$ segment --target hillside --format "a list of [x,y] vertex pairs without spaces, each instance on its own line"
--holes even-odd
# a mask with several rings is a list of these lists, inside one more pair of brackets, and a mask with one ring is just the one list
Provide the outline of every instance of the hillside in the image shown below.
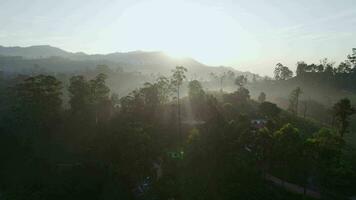
[[4,71],[23,72],[36,65],[47,71],[54,72],[70,72],[83,70],[93,68],[100,64],[105,64],[112,68],[120,67],[125,71],[135,71],[147,74],[168,74],[176,66],[185,66],[189,71],[189,75],[199,78],[207,77],[211,72],[216,73],[222,73],[229,70],[233,71],[237,74],[244,74],[251,78],[253,74],[249,72],[241,72],[231,67],[219,66],[221,67],[209,66],[204,64],[191,58],[174,58],[169,56],[162,52],[154,52],[136,51],[123,53],[119,52],[107,54],[96,54],[76,53],[70,52],[54,47],[46,45],[41,46],[19,47],[8,47],[0,46],[0,67],[2,67]]

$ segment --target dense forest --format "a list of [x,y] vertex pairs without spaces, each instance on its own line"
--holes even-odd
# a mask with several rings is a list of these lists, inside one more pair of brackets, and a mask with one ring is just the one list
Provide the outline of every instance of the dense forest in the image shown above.
[[[21,61],[10,61],[0,72],[0,153],[1,157],[0,174],[0,199],[87,199],[244,199],[346,199],[355,195],[356,187],[355,115],[356,73],[356,48],[345,61],[337,65],[324,59],[318,64],[297,63],[296,75],[286,66],[280,63],[276,65],[273,78],[235,72],[229,69],[213,72],[203,77],[188,76],[190,66],[177,66],[168,73],[151,75],[122,69],[114,63],[95,61],[96,68],[84,68],[89,61],[75,60],[81,67],[74,71],[41,70],[46,64],[32,64],[46,58],[21,59],[12,57],[1,57],[2,63],[10,58]],[[23,70],[8,70],[16,62]]]

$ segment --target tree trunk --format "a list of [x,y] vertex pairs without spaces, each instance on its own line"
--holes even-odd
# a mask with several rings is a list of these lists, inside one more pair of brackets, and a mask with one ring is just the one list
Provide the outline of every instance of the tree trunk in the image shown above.
[[[182,147],[182,141],[181,126],[181,121],[180,106],[180,88],[178,84],[177,96],[178,110],[178,126],[179,142],[180,148]],[[179,149],[180,152],[181,149]]]

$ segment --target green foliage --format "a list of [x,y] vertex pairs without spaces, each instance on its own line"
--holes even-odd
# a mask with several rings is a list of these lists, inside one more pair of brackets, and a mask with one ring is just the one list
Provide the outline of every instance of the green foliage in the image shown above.
[[288,110],[292,112],[293,114],[298,115],[299,101],[299,99],[301,95],[303,92],[301,88],[299,87],[298,87],[292,91],[289,97],[289,105]]
[[249,90],[243,87],[240,87],[235,93],[237,101],[240,102],[247,102],[247,99],[248,101],[250,97],[249,93]]
[[188,95],[191,101],[197,101],[197,102],[203,99],[205,94],[205,93],[200,82],[196,80],[192,81],[190,81],[188,85],[188,89],[189,89]]
[[70,98],[69,102],[71,106],[71,108],[73,112],[88,111],[88,107],[90,104],[90,86],[83,76],[74,76],[70,78],[70,85],[68,89],[70,93]]
[[107,80],[107,75],[100,73],[95,78],[95,79],[89,81],[90,87],[91,96],[91,100],[93,103],[94,104],[99,104],[109,99],[109,94],[110,90],[106,84],[105,85],[106,78]]
[[17,114],[17,118],[20,122],[20,124],[28,128],[27,124],[28,125],[34,128],[38,127],[42,127],[42,128],[50,126],[53,122],[54,118],[56,118],[61,110],[62,101],[60,97],[62,93],[61,89],[62,89],[61,83],[56,78],[52,76],[38,75],[38,76],[26,78],[23,82],[16,85],[15,88],[15,97],[14,108]]
[[179,88],[182,84],[186,77],[185,74],[186,71],[187,73],[187,69],[185,67],[181,66],[177,66],[174,71],[173,69],[172,71],[172,77],[171,82],[173,86],[174,84],[176,90],[179,90]]
[[274,133],[274,135],[276,142],[274,148],[275,156],[281,161],[286,163],[287,162],[292,162],[299,154],[301,152],[300,149],[302,146],[302,139],[299,133],[299,130],[291,125],[292,124],[287,124],[284,126],[279,130]]
[[[312,185],[339,194],[349,194],[351,190],[355,171],[350,158],[354,154],[350,151],[346,156],[346,145],[344,139],[331,130],[321,129],[322,125],[281,110],[276,104],[265,101],[265,95],[261,94],[258,102],[250,99],[250,91],[243,86],[247,81],[246,77],[241,77],[238,90],[233,93],[215,93],[215,96],[207,94],[203,89],[202,83],[196,80],[185,83],[185,67],[176,67],[171,78],[160,77],[153,82],[147,82],[135,90],[120,98],[114,94],[110,94],[107,76],[103,73],[111,70],[105,66],[99,66],[95,77],[87,79],[83,76],[74,76],[70,79],[68,88],[70,109],[66,110],[62,108],[61,94],[67,92],[62,90],[61,84],[56,78],[49,76],[38,76],[16,80],[16,86],[7,100],[0,95],[0,102],[6,102],[3,106],[12,105],[14,109],[2,109],[0,130],[7,134],[0,134],[0,154],[5,162],[0,167],[0,192],[5,198],[18,199],[132,199],[137,188],[145,186],[141,199],[260,199],[305,199],[305,197],[291,194],[278,187],[265,182],[264,175],[271,174],[289,182],[305,186],[309,184],[308,180],[313,179]],[[351,102],[342,101],[335,106],[335,116],[350,116]],[[251,121],[262,117],[267,119],[267,123],[258,128],[252,126]],[[185,91],[187,85],[188,97],[179,98],[179,90]],[[186,123],[178,124],[181,135],[177,134],[177,122],[180,116]],[[179,114],[173,97],[172,92],[177,92]],[[166,152],[175,152],[178,159],[172,159]],[[301,90],[294,97],[298,100]],[[148,176],[151,182],[143,182]],[[30,131],[37,134],[27,135]]]
[[282,63],[277,63],[277,64],[274,71],[274,76],[275,80],[286,80],[292,77],[293,76],[293,72],[287,67],[281,64]]
[[349,117],[354,114],[356,113],[355,107],[354,109],[351,105],[350,99],[345,98],[343,99],[342,99],[333,106],[333,110],[332,110],[336,124],[338,128],[340,134],[342,138],[346,132],[349,125]]
[[269,102],[264,102],[259,105],[259,110],[262,115],[268,118],[274,119],[274,118],[278,117],[278,115],[281,111],[281,110],[276,104]]

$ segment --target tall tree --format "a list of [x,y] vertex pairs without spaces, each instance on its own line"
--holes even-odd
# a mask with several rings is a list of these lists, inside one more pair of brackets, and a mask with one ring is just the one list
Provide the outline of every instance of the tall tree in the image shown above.
[[219,74],[216,74],[212,72],[211,74],[210,72],[210,75],[212,78],[217,80],[219,84],[220,90],[222,93],[223,89],[223,83],[225,79],[232,75],[231,72],[229,75],[229,71],[227,74],[227,72],[223,72]]
[[186,77],[185,74],[187,71],[187,69],[185,67],[181,66],[175,66],[177,67],[173,70],[172,71],[173,74],[172,75],[171,82],[173,86],[173,90],[176,92],[177,96],[177,102],[178,120],[178,132],[180,140],[180,145],[182,145],[182,139],[183,141],[181,130],[181,118],[180,99],[180,88],[184,81]]
[[15,110],[17,111],[20,122],[31,126],[32,127],[45,128],[49,128],[57,118],[61,109],[62,99],[61,101],[62,89],[62,84],[55,77],[51,76],[41,75],[37,75],[39,76],[30,77],[24,80],[23,82],[16,85],[16,95]]
[[163,103],[167,103],[172,93],[172,85],[170,83],[168,78],[163,76],[161,76],[156,80],[156,84],[155,82],[158,91],[159,99],[160,103],[165,104]]
[[227,76],[226,72],[224,72],[219,75],[220,89],[221,93],[223,90],[223,83]]
[[99,112],[105,110],[105,106],[106,108],[110,102],[110,95],[109,97],[110,90],[106,84],[107,75],[100,73],[93,79],[89,81],[91,97],[90,101],[93,106],[95,114],[95,123],[98,123],[99,118],[99,114],[103,114],[104,113]]
[[286,80],[292,77],[293,76],[293,72],[287,67],[280,63],[277,63],[274,71],[274,76],[276,80]]
[[327,58],[323,58],[325,59],[320,60],[320,65],[322,65],[324,69],[324,73],[329,76],[331,76],[335,74],[335,70],[333,66],[334,66],[335,62],[330,62]]
[[234,94],[236,96],[237,102],[246,103],[250,98],[249,90],[244,87],[240,87]]
[[205,93],[202,86],[200,82],[196,80],[192,80],[194,81],[190,81],[188,85],[188,90],[189,88],[188,94],[191,101],[194,101],[198,102],[204,98]]
[[109,94],[110,90],[106,84],[107,75],[100,73],[92,80],[90,80],[90,87],[92,100],[94,104],[100,104],[100,103],[109,99]]
[[352,54],[348,55],[348,60],[353,64],[353,68],[355,71],[356,63],[356,48],[352,48]]
[[299,87],[298,87],[292,91],[289,98],[289,107],[288,109],[293,113],[296,115],[298,115],[298,111],[299,101],[300,95],[303,93],[301,88]]
[[263,172],[263,176],[265,176],[265,173],[268,168],[269,165],[271,160],[271,155],[273,143],[273,135],[267,128],[263,128],[258,130],[252,140],[253,140],[253,144],[254,150],[258,160],[259,161],[261,162]]
[[303,76],[303,74],[307,71],[308,65],[303,61],[299,61],[297,64],[296,75],[299,76]]
[[74,76],[70,78],[70,85],[68,89],[70,93],[70,98],[69,102],[71,106],[71,110],[75,113],[80,112],[86,112],[90,104],[90,86],[83,76]]
[[345,99],[342,99],[334,105],[332,111],[337,124],[335,125],[337,125],[340,136],[343,137],[346,132],[349,125],[349,119],[351,115],[355,114],[356,111],[354,107],[352,107],[350,100],[347,98],[343,98]]
[[240,87],[245,87],[243,86],[247,83],[247,79],[244,75],[241,75],[237,76],[235,80],[235,84]]
[[263,92],[261,92],[258,98],[258,101],[261,103],[265,101],[266,99],[266,94]]
[[202,115],[204,112],[205,111],[204,106],[206,101],[205,100],[205,93],[202,86],[200,82],[196,80],[194,80],[189,82],[188,87],[189,91],[188,92],[189,98],[191,105],[192,109],[194,112],[195,116],[203,117]]
[[299,164],[299,158],[301,157],[303,141],[301,136],[299,130],[290,124],[286,124],[279,130],[275,132],[273,137],[275,142],[273,148],[273,155],[276,162],[280,164],[282,174],[284,179],[288,178],[288,175],[292,175],[289,173],[294,173],[296,164]]

